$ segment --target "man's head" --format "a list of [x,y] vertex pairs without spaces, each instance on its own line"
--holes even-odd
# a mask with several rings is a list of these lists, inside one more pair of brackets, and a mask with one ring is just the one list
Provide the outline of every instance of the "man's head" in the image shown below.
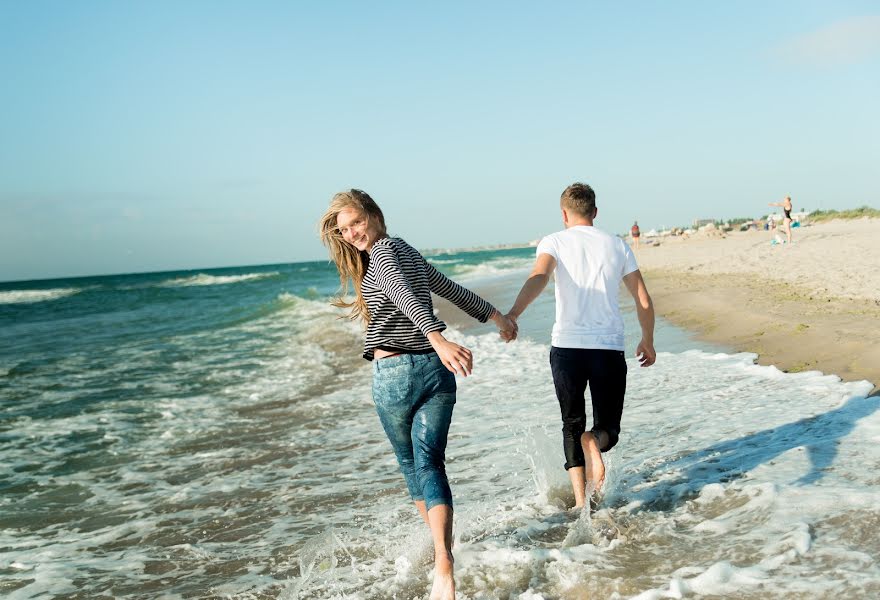
[[592,188],[587,184],[576,182],[567,187],[561,195],[560,205],[562,210],[564,223],[567,227],[584,224],[591,225],[597,214],[597,210],[595,200],[595,194]]

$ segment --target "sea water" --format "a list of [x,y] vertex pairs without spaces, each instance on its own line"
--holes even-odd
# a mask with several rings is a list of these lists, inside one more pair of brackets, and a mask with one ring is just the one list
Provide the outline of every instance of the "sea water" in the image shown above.
[[[326,302],[339,285],[331,265],[323,261],[287,265],[0,284],[0,596],[12,598],[427,598],[431,579],[431,540],[411,504],[370,399],[370,365],[360,358],[362,331]],[[867,382],[846,383],[818,372],[789,374],[754,364],[754,355],[719,353],[660,320],[657,365],[644,369],[631,357],[621,443],[609,455],[605,491],[595,512],[576,511],[563,466],[558,409],[549,372],[547,323],[552,320],[552,294],[546,294],[521,320],[522,339],[506,345],[486,326],[455,325],[447,336],[475,351],[475,373],[461,379],[449,441],[447,469],[455,498],[455,548],[458,597],[532,600],[558,598],[870,598],[880,596],[879,404]],[[428,257],[437,267],[471,287],[507,290],[491,300],[505,307],[527,272],[533,249],[436,254]],[[638,341],[638,322],[626,310],[628,354]]]

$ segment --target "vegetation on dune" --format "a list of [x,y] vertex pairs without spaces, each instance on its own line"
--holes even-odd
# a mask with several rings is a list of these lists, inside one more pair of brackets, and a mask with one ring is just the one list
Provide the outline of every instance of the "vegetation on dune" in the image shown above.
[[715,225],[719,227],[725,225],[735,226],[740,225],[744,223],[750,223],[755,219],[751,217],[739,217],[737,218],[728,219],[722,220],[715,220]]
[[[865,218],[880,218],[880,209],[865,205],[857,208],[844,210],[817,210],[810,212],[804,220],[805,223],[815,223],[829,221],[836,219],[843,219],[847,220]],[[770,213],[757,218],[745,217],[740,217],[728,219],[714,219],[714,225],[719,229],[740,227],[744,224],[756,221],[767,221],[774,213]],[[699,229],[694,225],[681,225],[683,226],[671,228],[673,232],[679,233],[691,229]],[[631,231],[627,230],[618,236],[622,238],[629,238]],[[644,237],[646,231],[642,230],[642,234]],[[781,218],[776,215],[776,219]]]
[[835,219],[856,219],[865,217],[880,218],[880,210],[865,205],[858,208],[846,210],[818,210],[809,214],[808,219],[812,222],[818,222],[827,221]]

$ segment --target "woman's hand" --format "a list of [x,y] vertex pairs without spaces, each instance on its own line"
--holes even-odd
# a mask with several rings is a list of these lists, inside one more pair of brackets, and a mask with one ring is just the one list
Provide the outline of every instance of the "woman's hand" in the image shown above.
[[456,374],[460,374],[466,377],[471,374],[473,367],[473,357],[470,350],[453,342],[446,340],[440,332],[435,331],[427,335],[428,339],[434,349],[447,369]]

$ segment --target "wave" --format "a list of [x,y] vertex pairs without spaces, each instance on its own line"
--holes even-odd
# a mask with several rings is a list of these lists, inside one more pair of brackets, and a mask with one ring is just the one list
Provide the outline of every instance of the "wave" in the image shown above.
[[164,287],[182,287],[201,286],[224,285],[248,281],[260,280],[277,276],[281,273],[277,272],[254,273],[238,275],[218,276],[200,273],[194,276],[167,280],[158,285]]
[[[866,382],[843,383],[835,376],[812,372],[793,374],[754,364],[754,354],[662,353],[652,369],[634,369],[630,358],[625,430],[620,446],[607,456],[605,495],[596,513],[567,511],[573,500],[559,448],[558,411],[546,364],[547,346],[524,341],[505,346],[493,335],[469,336],[450,331],[449,338],[468,347],[481,359],[472,376],[459,383],[450,470],[455,476],[458,579],[461,590],[477,597],[635,597],[643,600],[704,595],[757,594],[770,586],[781,597],[796,594],[806,572],[823,591],[839,585],[853,595],[876,576],[876,568],[847,570],[845,579],[835,575],[836,569],[870,555],[856,520],[876,522],[875,495],[862,461],[875,454],[873,440],[880,426],[876,399],[864,397],[872,387]],[[299,571],[288,587],[294,598],[417,596],[430,580],[430,536],[405,509],[402,492],[371,505],[376,524],[352,526],[356,519],[339,519],[298,549]],[[379,481],[379,468],[369,467],[358,476]],[[366,439],[359,440],[358,451],[374,451]],[[357,389],[333,398],[358,397]]]
[[54,300],[75,294],[82,290],[78,288],[55,288],[57,289],[35,290],[12,290],[0,292],[0,304],[9,304],[32,303]]
[[534,259],[531,255],[527,257],[508,257],[491,260],[474,264],[461,264],[453,265],[449,270],[450,275],[454,278],[468,280],[500,276],[518,272],[529,269],[534,264]]
[[312,287],[306,290],[307,297],[298,296],[287,292],[282,292],[277,296],[275,301],[281,305],[283,314],[292,319],[292,323],[299,325],[313,321],[321,324],[318,328],[322,335],[327,335],[333,332],[339,333],[344,331],[346,335],[352,334],[359,336],[363,335],[363,328],[358,322],[352,321],[347,318],[348,311],[333,307],[328,300],[318,298]]
[[[76,384],[82,392],[112,391],[115,399],[90,411],[72,410],[51,418],[23,416],[5,433],[3,459],[19,492],[9,511],[27,527],[0,529],[0,546],[11,549],[7,577],[23,599],[65,590],[55,581],[75,581],[77,566],[88,565],[96,574],[76,584],[88,596],[128,583],[133,572],[145,584],[179,595],[192,591],[242,597],[325,598],[423,597],[430,581],[432,540],[410,504],[371,400],[370,365],[359,358],[360,330],[326,302],[282,293],[274,298],[275,313],[230,329],[204,331],[173,340],[178,350],[168,363],[163,348],[119,348],[112,362],[112,388],[104,371]],[[456,502],[457,579],[467,597],[521,598],[612,597],[643,599],[725,595],[786,597],[801,594],[806,579],[824,597],[860,597],[877,579],[874,538],[863,533],[878,523],[874,474],[863,466],[877,459],[880,410],[867,382],[841,383],[837,377],[814,372],[791,374],[755,364],[752,354],[661,353],[655,367],[640,370],[631,358],[621,444],[607,455],[606,493],[596,513],[567,510],[573,499],[561,455],[558,408],[547,363],[548,346],[525,340],[506,345],[494,334],[471,336],[449,329],[445,335],[471,349],[477,359],[473,376],[460,380],[448,461]],[[20,390],[35,409],[68,397],[31,379]],[[56,523],[33,523],[48,495],[72,499]],[[358,455],[355,473],[327,477],[354,455]],[[91,531],[89,536],[52,536],[60,528]],[[83,364],[68,356],[66,369],[77,374]],[[262,569],[239,569],[242,554]],[[110,460],[115,477],[95,466]],[[155,371],[138,380],[148,363]],[[277,507],[297,506],[295,516]],[[46,376],[58,378],[57,363]]]

